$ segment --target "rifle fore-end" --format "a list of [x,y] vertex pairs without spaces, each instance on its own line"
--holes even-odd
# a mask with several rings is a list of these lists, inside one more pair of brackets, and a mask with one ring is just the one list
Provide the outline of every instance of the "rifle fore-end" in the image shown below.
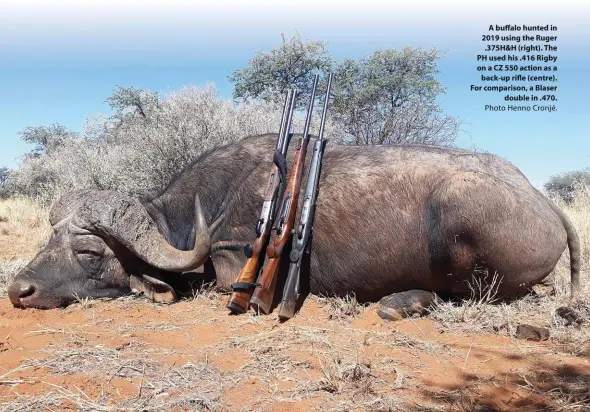
[[264,193],[264,201],[271,201],[276,197],[280,183],[280,176],[278,167],[273,163],[271,167],[271,171],[269,177]]
[[[300,140],[295,157],[295,159],[289,179],[287,183],[280,210],[287,204],[286,218],[284,221],[284,226],[272,239],[269,246],[273,245],[279,255],[284,246],[291,237],[291,233],[294,226],[297,209],[300,190],[307,147],[307,140],[302,142]],[[267,253],[270,258],[273,255],[268,253],[273,251],[267,248]]]

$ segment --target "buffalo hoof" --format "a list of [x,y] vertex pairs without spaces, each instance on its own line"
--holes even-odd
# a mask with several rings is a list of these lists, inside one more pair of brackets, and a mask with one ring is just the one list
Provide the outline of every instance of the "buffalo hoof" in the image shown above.
[[428,312],[429,305],[435,301],[436,295],[431,292],[420,290],[411,290],[406,292],[395,293],[385,297],[380,300],[380,306],[377,313],[383,320],[396,321],[415,315],[422,316]]
[[543,341],[549,339],[550,334],[548,329],[541,327],[536,327],[531,325],[525,324],[521,324],[517,326],[515,338],[519,339],[533,341]]

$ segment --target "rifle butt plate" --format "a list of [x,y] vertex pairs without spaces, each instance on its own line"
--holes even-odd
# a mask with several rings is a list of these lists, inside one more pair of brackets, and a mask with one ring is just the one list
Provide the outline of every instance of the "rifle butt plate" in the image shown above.
[[281,305],[278,315],[278,316],[281,321],[285,321],[290,319],[294,316],[295,312],[296,301],[292,300],[294,301],[286,302],[282,302]]
[[230,310],[232,314],[236,315],[246,313],[248,309],[244,307],[235,302],[231,301],[227,303],[226,308]]
[[261,313],[266,315],[270,313],[270,305],[266,305],[263,301],[256,297],[252,297],[250,301],[250,307],[257,313]]

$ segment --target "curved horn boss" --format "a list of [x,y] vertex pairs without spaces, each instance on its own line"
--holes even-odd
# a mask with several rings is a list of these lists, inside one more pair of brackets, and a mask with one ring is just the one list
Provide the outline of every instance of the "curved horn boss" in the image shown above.
[[183,272],[192,270],[202,265],[207,259],[210,253],[211,241],[208,227],[203,212],[199,197],[195,195],[195,241],[193,249],[189,251],[185,251],[177,249],[171,245],[158,230],[156,223],[150,216],[144,206],[137,200],[118,192],[106,191],[96,191],[89,196],[85,196],[72,222],[75,226],[105,238],[112,238],[131,251],[138,257],[150,265],[162,270],[176,272]]

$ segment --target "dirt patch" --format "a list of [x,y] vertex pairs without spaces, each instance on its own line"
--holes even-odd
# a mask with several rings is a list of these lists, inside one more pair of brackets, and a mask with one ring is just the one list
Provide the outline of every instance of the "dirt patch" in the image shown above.
[[560,408],[583,410],[589,403],[590,365],[587,356],[575,356],[561,352],[559,346],[551,342],[527,342],[493,334],[447,333],[431,319],[409,319],[394,323],[383,322],[377,315],[375,306],[369,306],[348,317],[334,316],[334,306],[321,299],[309,298],[296,318],[281,325],[275,315],[261,317],[228,315],[224,307],[226,296],[210,294],[168,306],[157,305],[138,299],[123,299],[46,311],[13,309],[6,299],[0,301],[0,411],[64,408],[90,410],[142,410],[183,409],[236,410],[241,408],[268,410],[471,410],[486,407],[490,410],[555,410]]

